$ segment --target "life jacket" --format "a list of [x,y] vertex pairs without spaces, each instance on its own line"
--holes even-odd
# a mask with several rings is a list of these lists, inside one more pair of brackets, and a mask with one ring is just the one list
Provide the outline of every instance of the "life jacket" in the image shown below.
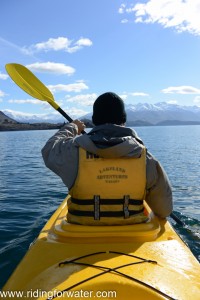
[[106,158],[98,157],[97,155],[89,153],[82,148],[79,148],[79,167],[77,176],[74,184],[69,193],[71,197],[68,202],[68,207],[67,220],[71,223],[86,225],[124,225],[137,223],[141,223],[147,221],[147,216],[144,215],[144,211],[143,200],[145,199],[146,183],[146,148],[143,147],[140,157],[136,158],[125,157],[121,158]]

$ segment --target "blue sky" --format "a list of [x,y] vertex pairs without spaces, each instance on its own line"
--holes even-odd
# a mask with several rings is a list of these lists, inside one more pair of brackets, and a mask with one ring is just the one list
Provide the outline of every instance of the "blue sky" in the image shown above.
[[200,0],[137,0],[133,1],[105,0],[29,0],[1,0],[0,9],[0,110],[8,109],[25,113],[46,113],[54,111],[49,105],[34,99],[19,89],[6,74],[5,63],[15,62],[27,66],[41,80],[50,88],[56,101],[69,114],[80,116],[92,110],[92,105],[97,96],[107,91],[113,91],[120,95],[128,105],[143,102],[154,103],[163,101],[185,105],[200,105]]

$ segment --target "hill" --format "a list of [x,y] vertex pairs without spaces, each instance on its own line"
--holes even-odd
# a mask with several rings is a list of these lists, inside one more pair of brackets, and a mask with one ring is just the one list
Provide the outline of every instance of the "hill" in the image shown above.
[[14,124],[19,123],[17,121],[3,113],[4,112],[0,111],[0,124]]
[[54,129],[58,129],[64,124],[62,123],[55,124],[47,123],[32,123],[34,124],[26,123],[22,123],[18,122],[12,118],[11,118],[2,112],[0,110],[0,131],[9,131],[28,130],[39,130]]

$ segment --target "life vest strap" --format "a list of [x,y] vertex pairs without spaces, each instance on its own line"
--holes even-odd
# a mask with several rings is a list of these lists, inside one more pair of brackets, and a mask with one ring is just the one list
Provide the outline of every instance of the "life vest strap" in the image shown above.
[[99,195],[95,195],[94,198],[94,219],[96,220],[100,220],[100,197]]
[[[99,217],[125,217],[124,212],[125,211],[99,211]],[[71,210],[69,208],[68,212],[73,215],[78,216],[93,217],[95,220],[95,212],[93,211],[89,211]],[[129,217],[135,215],[142,213],[144,210],[144,208],[140,209],[142,210],[136,210],[138,211],[133,210],[129,210]]]
[[[99,198],[99,201],[100,205],[124,205],[125,201],[125,198],[121,199],[105,199]],[[94,205],[94,199],[78,199],[71,197],[70,199],[73,204],[82,205]],[[143,204],[143,200],[129,199],[128,202],[129,205],[141,205]]]
[[129,195],[125,195],[124,198],[123,211],[124,209],[124,218],[126,219],[130,217],[129,206],[130,196]]

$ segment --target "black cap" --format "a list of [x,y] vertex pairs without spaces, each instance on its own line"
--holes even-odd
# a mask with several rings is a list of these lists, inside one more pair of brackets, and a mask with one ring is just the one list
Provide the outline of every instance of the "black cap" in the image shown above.
[[107,92],[99,96],[94,103],[93,108],[93,113],[92,120],[94,124],[95,125],[99,125],[109,123],[120,125],[124,124],[126,121],[126,114],[123,100],[116,94],[111,92]]

